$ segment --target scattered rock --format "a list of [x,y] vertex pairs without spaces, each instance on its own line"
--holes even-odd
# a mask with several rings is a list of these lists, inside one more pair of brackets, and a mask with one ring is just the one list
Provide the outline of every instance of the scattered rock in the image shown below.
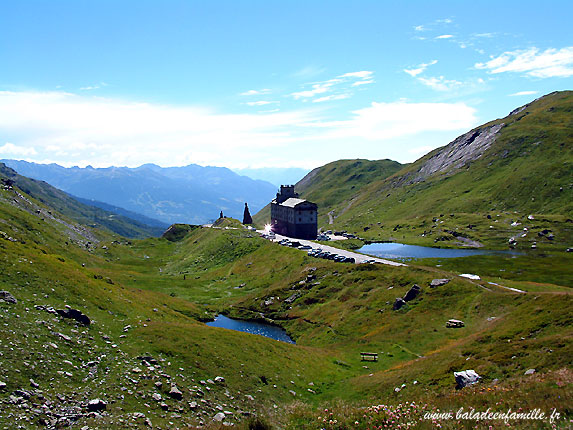
[[225,414],[222,412],[218,412],[213,418],[214,422],[215,421],[221,422],[225,417]]
[[531,375],[535,373],[536,371],[536,369],[531,368],[533,369],[528,369],[525,373],[525,375]]
[[402,308],[407,303],[401,298],[396,298],[395,302],[393,306],[393,310],[398,310]]
[[421,292],[422,291],[420,286],[416,284],[414,284],[404,297],[403,300],[407,302],[415,299]]
[[169,396],[177,400],[181,400],[183,396],[183,394],[174,384],[171,388],[171,389],[169,392]]
[[430,284],[430,287],[433,288],[437,287],[442,286],[450,282],[450,279],[433,279]]
[[17,302],[17,300],[10,292],[6,291],[0,291],[0,301],[3,301],[7,303],[16,304]]
[[6,388],[7,384],[4,382],[0,381],[0,390],[2,390]]
[[162,399],[162,398],[161,394],[157,393],[153,393],[152,398],[157,401],[161,401]]
[[292,390],[289,390],[289,393],[294,397],[296,397],[296,392]]
[[225,378],[220,376],[218,376],[214,378],[214,382],[220,384],[225,383]]
[[468,385],[474,384],[478,382],[481,377],[473,370],[464,370],[466,371],[454,372],[454,376],[457,384],[456,388],[461,389]]
[[93,399],[89,401],[87,407],[89,412],[96,412],[104,410],[106,410],[107,404],[106,402],[98,398],[97,399]]
[[465,325],[463,321],[455,319],[451,319],[447,321],[446,326],[448,328],[460,328],[465,326],[463,325]]
[[82,324],[88,326],[91,322],[89,318],[79,310],[71,308],[70,306],[66,305],[66,309],[58,309],[57,312],[61,317],[73,319]]

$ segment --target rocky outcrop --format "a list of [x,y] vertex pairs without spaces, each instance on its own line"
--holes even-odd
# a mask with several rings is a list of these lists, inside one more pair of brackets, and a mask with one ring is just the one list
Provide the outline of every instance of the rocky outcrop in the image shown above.
[[403,299],[406,302],[414,300],[421,292],[422,291],[420,286],[416,284],[415,283],[405,295]]
[[58,309],[57,312],[62,317],[76,320],[78,322],[83,325],[87,326],[91,324],[90,318],[88,317],[80,311],[76,309],[71,308],[70,306],[66,305],[66,309]]
[[463,325],[465,325],[463,321],[455,319],[449,319],[446,324],[446,328],[460,328],[465,326]]
[[454,376],[457,384],[456,388],[460,389],[465,387],[465,386],[477,383],[481,377],[473,370],[464,370],[466,371],[454,372]]
[[445,279],[433,279],[430,284],[430,287],[433,288],[437,287],[442,286],[450,282],[450,279]]
[[12,304],[16,304],[17,303],[17,299],[9,292],[7,291],[0,291],[0,301],[4,301],[4,302]]

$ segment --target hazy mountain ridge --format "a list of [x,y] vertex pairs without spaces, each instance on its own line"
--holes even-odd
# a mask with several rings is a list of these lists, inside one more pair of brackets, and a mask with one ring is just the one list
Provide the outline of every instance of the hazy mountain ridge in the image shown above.
[[168,224],[179,222],[198,224],[217,218],[221,210],[227,215],[239,218],[242,214],[246,201],[254,213],[274,197],[277,188],[270,183],[241,176],[226,168],[212,167],[205,167],[194,165],[164,168],[153,164],[147,164],[136,168],[118,167],[101,168],[79,167],[65,168],[55,164],[46,165],[5,159],[5,163],[23,175],[46,181],[56,187],[81,198],[94,200],[141,214]]
[[54,187],[45,182],[24,177],[0,162],[0,178],[11,181],[20,189],[42,203],[85,226],[96,227],[128,237],[135,238],[141,238],[151,236],[160,236],[166,227],[155,220],[149,220],[155,224],[146,224],[147,219],[143,217],[139,220],[135,220],[128,217],[129,212],[124,210],[122,214],[117,214],[100,207],[95,204],[85,203]]

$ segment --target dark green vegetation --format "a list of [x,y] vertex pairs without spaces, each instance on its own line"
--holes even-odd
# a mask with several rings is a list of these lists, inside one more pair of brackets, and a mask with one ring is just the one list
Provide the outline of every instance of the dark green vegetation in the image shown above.
[[[510,232],[537,236],[538,254],[512,258],[482,256],[453,260],[415,262],[406,267],[341,264],[309,257],[305,252],[268,242],[230,218],[219,219],[211,228],[175,224],[163,237],[131,241],[102,229],[88,228],[19,188],[0,188],[0,290],[11,292],[18,303],[0,302],[0,384],[0,421],[0,426],[34,428],[41,425],[104,428],[146,427],[169,428],[203,425],[209,428],[225,428],[213,417],[226,410],[224,421],[236,423],[238,428],[345,429],[397,428],[397,424],[414,423],[419,428],[436,428],[431,421],[421,419],[423,412],[436,408],[455,412],[460,407],[500,411],[539,408],[549,414],[554,407],[566,418],[557,422],[558,428],[567,428],[572,417],[572,391],[573,323],[571,287],[572,254],[562,250],[570,231],[567,214],[551,210],[535,212],[533,221],[510,210],[482,214],[436,212],[435,220],[414,216],[404,228],[389,220],[355,232],[373,237],[388,230],[411,241],[427,239],[415,233],[423,228],[454,238],[440,243],[477,239],[488,244],[505,243]],[[202,323],[219,313],[280,324],[298,344],[292,345],[253,335],[209,327]],[[453,372],[473,368],[483,379],[475,386],[456,391]],[[83,311],[93,322],[86,327],[49,311],[67,306]],[[503,428],[505,422],[441,421],[442,428]],[[421,286],[421,293],[399,310],[392,310],[396,297],[404,297],[414,284]],[[108,403],[104,414],[88,414],[86,402],[99,397]],[[509,421],[510,428],[552,428],[548,422]],[[377,362],[360,362],[360,351],[379,353]],[[464,320],[463,328],[445,328],[450,318]],[[457,276],[461,273],[478,273],[482,278],[476,281]],[[450,279],[445,285],[430,288],[432,279]],[[181,391],[181,400],[169,397],[172,385]],[[470,219],[476,227],[459,230]],[[28,391],[32,396],[26,401],[19,390]]]

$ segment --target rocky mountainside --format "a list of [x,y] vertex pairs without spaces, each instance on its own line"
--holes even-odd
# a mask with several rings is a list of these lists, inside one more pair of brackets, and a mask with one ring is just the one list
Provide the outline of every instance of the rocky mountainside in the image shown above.
[[25,176],[45,181],[58,188],[74,196],[104,203],[131,211],[168,224],[183,222],[191,224],[200,224],[216,218],[221,210],[227,215],[239,218],[242,214],[245,201],[255,211],[261,208],[270,201],[276,192],[276,187],[270,183],[241,176],[226,168],[206,167],[195,165],[165,168],[152,164],[147,164],[137,168],[117,167],[104,168],[80,167],[65,168],[55,164],[46,165],[12,160],[1,160],[8,166]]

